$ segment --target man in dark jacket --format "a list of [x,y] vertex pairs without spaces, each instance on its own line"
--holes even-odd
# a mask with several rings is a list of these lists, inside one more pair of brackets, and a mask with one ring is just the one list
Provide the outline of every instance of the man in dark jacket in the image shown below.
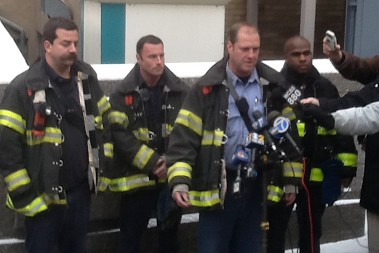
[[[173,191],[172,195],[178,205],[184,208],[194,206],[199,208],[198,241],[198,253],[216,253],[237,252],[241,253],[262,252],[262,236],[261,223],[264,212],[262,206],[262,188],[266,189],[266,185],[262,186],[264,167],[260,154],[259,147],[245,148],[246,141],[252,132],[248,121],[258,124],[266,118],[266,99],[263,84],[271,76],[264,76],[262,65],[259,61],[260,37],[256,27],[246,23],[237,23],[231,27],[227,44],[228,55],[213,65],[199,81],[192,86],[175,123],[167,157],[169,168],[168,174],[170,187]],[[303,164],[294,162],[287,162],[288,167],[300,168]],[[266,151],[274,153],[271,145]],[[243,110],[237,103],[244,104]],[[281,163],[278,170],[282,172],[282,164]],[[260,128],[266,129],[263,123]],[[263,129],[255,129],[258,132]],[[278,195],[279,200],[283,196]]]
[[[318,105],[324,110],[329,112],[333,112],[337,110],[352,107],[357,107],[364,106],[372,102],[379,100],[379,55],[365,59],[361,59],[349,53],[340,50],[340,46],[338,44],[335,50],[331,50],[325,42],[323,46],[324,53],[329,56],[336,69],[346,78],[358,81],[365,85],[360,91],[350,92],[341,98],[332,100],[311,98],[303,100],[302,103],[312,103]],[[368,231],[368,242],[369,252],[379,252],[379,243],[377,239],[379,236],[379,200],[376,193],[379,193],[379,158],[377,150],[377,146],[379,142],[379,134],[367,135],[364,141],[365,151],[365,166],[361,194],[360,205],[367,209]]]
[[[52,18],[44,25],[43,36],[44,56],[23,73],[16,77],[6,89],[0,108],[0,168],[8,189],[7,206],[25,216],[26,248],[28,253],[52,253],[55,247],[66,253],[72,252],[81,253],[87,252],[86,239],[90,212],[91,192],[97,185],[97,171],[104,169],[105,159],[105,140],[110,140],[110,135],[104,134],[108,127],[107,121],[110,105],[100,88],[95,71],[87,64],[77,60],[77,48],[79,37],[78,28],[72,20],[61,18]],[[110,159],[113,155],[106,152]]]
[[[299,226],[299,242],[300,252],[320,253],[321,221],[326,204],[332,204],[338,196],[338,192],[334,198],[327,198],[333,193],[329,184],[331,175],[336,175],[341,178],[351,178],[355,176],[357,156],[353,138],[348,136],[336,135],[334,131],[327,131],[304,116],[298,108],[294,107],[292,114],[287,114],[289,118],[296,117],[305,160],[302,184],[296,197],[297,209],[297,218]],[[327,79],[321,76],[312,63],[312,55],[310,42],[302,36],[295,36],[288,39],[284,46],[285,64],[281,72],[289,83],[294,85],[301,92],[303,97],[322,97],[335,98],[339,97],[337,88]],[[294,204],[285,207],[278,205],[269,209],[270,230],[269,235],[269,253],[284,253],[284,241],[285,230]],[[340,179],[333,187],[340,189]]]
[[124,193],[121,198],[120,215],[120,225],[119,252],[135,253],[139,251],[140,240],[147,227],[150,218],[153,214],[153,210],[157,210],[157,215],[159,235],[159,245],[158,252],[165,253],[178,252],[177,229],[181,219],[181,211],[172,200],[166,184],[167,174],[165,156],[169,141],[169,137],[174,123],[188,90],[188,86],[170,71],[165,65],[164,46],[162,40],[153,35],[148,35],[141,38],[137,43],[137,63],[116,89],[110,96],[110,102],[114,111],[110,115],[112,138],[114,145],[114,165],[112,170],[105,171],[101,181],[102,185],[101,190],[105,190],[108,186],[111,191]]

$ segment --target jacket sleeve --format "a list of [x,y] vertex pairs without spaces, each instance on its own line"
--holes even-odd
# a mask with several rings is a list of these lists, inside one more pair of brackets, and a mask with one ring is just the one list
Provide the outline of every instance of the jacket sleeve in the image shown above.
[[200,94],[198,85],[193,85],[188,94],[184,102],[176,120],[170,138],[169,146],[166,158],[167,158],[168,174],[168,182],[171,189],[180,184],[184,184],[191,188],[191,180],[193,171],[200,147],[203,127],[202,111],[203,105],[203,100]]
[[[27,123],[26,102],[26,88],[20,92],[18,86],[12,82],[6,89],[0,107],[0,172],[4,178],[9,196],[8,201],[12,201],[8,205],[16,209],[25,207],[37,198],[36,192],[34,189],[30,173],[28,173],[25,162],[28,159],[25,154],[26,146],[26,137],[27,133],[26,128]],[[21,95],[24,91],[25,94]]]
[[343,110],[339,110],[333,113],[332,114],[335,120],[335,127],[336,131],[343,134],[352,135],[356,135],[373,134],[379,131],[379,102],[375,102],[363,107],[351,108]]
[[348,79],[357,81],[363,84],[368,84],[376,78],[379,73],[379,55],[373,56],[375,57],[362,59],[352,54],[347,52],[343,52],[343,56],[344,58],[341,63],[337,64],[333,64],[336,68],[344,77]]
[[134,116],[134,112],[131,108],[127,108],[124,102],[124,98],[118,93],[113,93],[110,97],[110,102],[112,107],[112,111],[109,116],[110,122],[112,141],[114,145],[114,150],[115,154],[125,160],[127,164],[126,166],[132,166],[139,169],[142,172],[147,174],[152,173],[159,158],[159,154],[151,148],[144,144],[142,140],[139,140],[130,128],[131,121]]

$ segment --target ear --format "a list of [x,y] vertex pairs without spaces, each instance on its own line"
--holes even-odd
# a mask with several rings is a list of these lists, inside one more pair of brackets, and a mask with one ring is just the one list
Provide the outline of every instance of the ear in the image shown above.
[[228,40],[227,44],[227,48],[228,54],[233,50],[233,45],[230,40],[229,42]]
[[137,53],[136,56],[137,63],[140,63],[141,59],[142,60],[141,56]]
[[45,40],[43,44],[45,52],[50,52],[51,46],[52,46],[50,42],[47,40]]

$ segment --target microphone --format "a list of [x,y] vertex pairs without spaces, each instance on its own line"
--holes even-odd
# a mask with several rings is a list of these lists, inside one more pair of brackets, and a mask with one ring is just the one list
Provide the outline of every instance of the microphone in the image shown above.
[[[287,102],[290,106],[294,106],[294,105],[298,104],[302,96],[302,92],[297,88],[293,85],[290,85],[287,90],[286,88],[285,91],[283,95],[282,96]],[[280,86],[284,88],[284,86],[282,85]]]
[[[271,137],[271,135],[268,131],[268,126],[267,122],[264,118],[262,113],[259,111],[257,110],[252,113],[253,119],[254,117],[255,122],[253,122],[253,126],[258,132],[262,132],[263,135],[268,145],[273,151],[281,153],[277,148],[274,142]],[[272,117],[269,113],[269,116]]]
[[299,155],[303,155],[300,149],[289,133],[289,132],[291,128],[291,124],[289,119],[280,115],[280,113],[274,111],[276,116],[277,115],[279,115],[272,119],[274,119],[272,124],[272,128],[270,129],[270,133],[274,136],[278,138],[284,137],[292,146],[298,153]]

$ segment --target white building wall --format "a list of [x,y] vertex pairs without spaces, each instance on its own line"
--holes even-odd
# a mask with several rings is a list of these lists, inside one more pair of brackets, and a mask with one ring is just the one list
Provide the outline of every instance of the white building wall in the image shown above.
[[166,62],[210,62],[218,60],[223,56],[224,44],[224,30],[225,6],[208,6],[200,5],[196,6],[190,5],[128,5],[126,12],[126,63],[130,63],[135,62],[136,43],[140,37],[149,34],[153,34],[161,38],[165,44]]
[[88,1],[84,1],[84,9],[83,20],[84,18],[83,27],[83,59],[87,62],[93,64],[97,64],[101,63],[101,4],[96,2]]
[[[135,56],[136,52],[136,44],[139,38],[148,34],[153,34],[161,38],[165,44],[166,62],[215,62],[223,56],[224,42],[225,6],[193,5],[135,4],[126,6],[126,14],[125,63],[134,63],[136,60]],[[94,64],[99,64],[101,61],[101,2],[85,1],[84,6],[83,57],[84,61]]]

